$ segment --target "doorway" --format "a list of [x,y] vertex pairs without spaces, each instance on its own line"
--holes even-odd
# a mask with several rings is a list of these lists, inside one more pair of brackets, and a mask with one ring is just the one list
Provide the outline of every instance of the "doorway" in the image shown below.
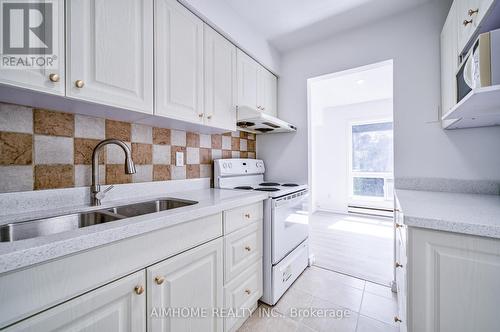
[[393,127],[393,61],[389,60],[379,63],[308,79],[309,164],[309,181],[311,188],[310,246],[317,266],[389,286],[393,278],[393,192],[394,188]]

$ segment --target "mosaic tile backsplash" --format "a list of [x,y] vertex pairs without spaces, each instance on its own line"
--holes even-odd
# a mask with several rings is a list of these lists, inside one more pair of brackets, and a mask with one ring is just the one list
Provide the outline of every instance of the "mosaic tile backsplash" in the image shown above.
[[[99,172],[101,184],[112,184],[212,177],[213,160],[220,158],[256,158],[256,146],[255,135],[242,132],[234,132],[210,135],[155,127],[106,119],[0,103],[0,192],[9,192],[89,186],[91,182],[91,158],[93,149],[102,139],[113,138],[123,140],[131,149],[137,172],[131,175],[124,174],[124,153],[118,146],[108,145],[101,151]],[[175,154],[178,150],[184,154],[185,166],[175,166]]]

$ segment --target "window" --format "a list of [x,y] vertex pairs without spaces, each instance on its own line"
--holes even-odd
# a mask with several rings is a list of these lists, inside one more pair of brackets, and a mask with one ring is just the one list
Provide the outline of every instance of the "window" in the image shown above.
[[392,200],[393,184],[393,126],[392,122],[377,122],[375,123],[351,124],[351,169],[350,176],[351,198],[362,200]]

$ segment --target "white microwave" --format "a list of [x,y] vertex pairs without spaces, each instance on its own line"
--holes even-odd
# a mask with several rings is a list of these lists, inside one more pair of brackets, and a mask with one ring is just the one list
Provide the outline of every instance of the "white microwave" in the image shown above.
[[500,84],[500,28],[480,35],[464,58],[456,74],[457,102],[460,102],[468,93],[474,89],[484,87]]

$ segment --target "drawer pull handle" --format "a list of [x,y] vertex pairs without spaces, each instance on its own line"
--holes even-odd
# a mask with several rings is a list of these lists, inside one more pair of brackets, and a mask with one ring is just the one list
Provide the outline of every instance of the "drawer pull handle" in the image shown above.
[[245,216],[244,214],[245,218],[250,219],[251,217],[250,213],[245,213]]
[[134,290],[137,295],[141,295],[144,291],[144,287],[140,285],[139,285],[135,287]]
[[468,10],[468,14],[469,16],[473,16],[474,14],[478,14],[479,12],[479,8],[475,8],[477,9],[470,9]]
[[78,88],[83,88],[84,86],[84,81],[82,80],[76,80],[75,82],[75,86]]
[[394,320],[397,324],[399,321],[399,323],[403,321],[398,317],[396,316],[395,315]]
[[162,276],[158,276],[154,279],[156,283],[156,284],[161,285],[165,280],[166,279]]
[[246,288],[245,292],[248,296],[249,295],[251,294],[251,290],[247,289]]
[[53,73],[49,75],[49,77],[50,81],[54,82],[58,82],[60,80],[60,76],[57,74]]
[[245,250],[250,252],[251,251],[251,247],[249,246],[245,246]]
[[398,262],[396,262],[395,265],[396,268],[401,268],[404,266]]

